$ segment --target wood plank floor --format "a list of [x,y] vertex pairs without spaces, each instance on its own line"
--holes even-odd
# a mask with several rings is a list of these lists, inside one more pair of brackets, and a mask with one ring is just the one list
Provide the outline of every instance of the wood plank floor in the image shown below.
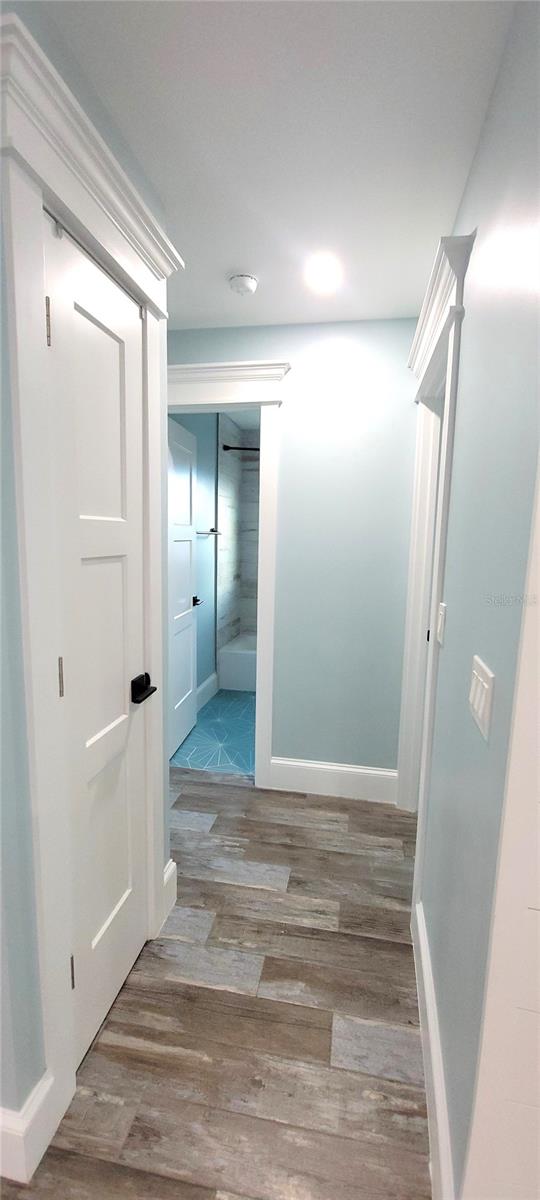
[[256,790],[246,779],[172,769],[172,854],[178,865],[178,901],[159,938],[144,949],[78,1073],[78,1092],[30,1187],[4,1184],[4,1199],[53,1197],[57,1200],[303,1200],[429,1200],[428,1138],[415,980],[409,929],[415,819],[389,806]]

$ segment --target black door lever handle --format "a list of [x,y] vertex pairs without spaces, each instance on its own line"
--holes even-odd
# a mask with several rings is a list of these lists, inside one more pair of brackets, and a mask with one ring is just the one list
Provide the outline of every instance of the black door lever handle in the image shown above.
[[192,599],[193,608],[194,607],[199,606],[205,602],[196,595],[194,595]]
[[131,699],[133,704],[140,704],[157,691],[157,686],[151,686],[151,680],[150,675],[146,672],[135,677],[131,682]]

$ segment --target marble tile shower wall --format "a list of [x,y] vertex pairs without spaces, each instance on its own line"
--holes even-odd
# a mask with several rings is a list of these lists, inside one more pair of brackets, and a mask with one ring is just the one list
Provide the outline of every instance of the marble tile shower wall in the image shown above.
[[259,488],[259,455],[242,455],[223,451],[223,444],[246,446],[260,444],[258,431],[241,430],[225,413],[219,415],[218,490],[218,525],[221,535],[218,540],[217,617],[217,650],[243,632],[256,632],[258,532]]

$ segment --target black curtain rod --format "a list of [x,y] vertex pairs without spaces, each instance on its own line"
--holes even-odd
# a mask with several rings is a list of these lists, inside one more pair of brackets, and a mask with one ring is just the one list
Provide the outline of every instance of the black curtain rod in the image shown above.
[[224,443],[222,447],[224,451],[228,451],[253,452],[260,452],[260,447],[258,446],[248,447],[250,446],[241,447],[243,446],[238,447],[232,446]]

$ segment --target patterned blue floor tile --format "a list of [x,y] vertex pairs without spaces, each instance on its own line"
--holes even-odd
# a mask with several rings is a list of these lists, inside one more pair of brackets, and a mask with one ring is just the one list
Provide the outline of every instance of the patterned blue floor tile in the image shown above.
[[196,725],[171,759],[172,765],[202,770],[241,774],[253,774],[255,762],[255,693],[221,690],[199,712]]

